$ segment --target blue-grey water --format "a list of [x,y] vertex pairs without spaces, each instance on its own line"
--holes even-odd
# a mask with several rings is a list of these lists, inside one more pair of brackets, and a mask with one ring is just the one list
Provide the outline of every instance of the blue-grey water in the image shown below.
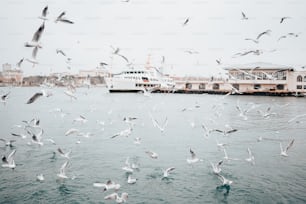
[[[194,95],[172,94],[153,94],[149,98],[137,93],[109,94],[105,88],[78,89],[76,93],[77,100],[72,100],[64,94],[65,88],[50,89],[54,96],[40,98],[32,104],[25,103],[41,87],[35,88],[0,88],[4,92],[11,91],[6,105],[0,103],[1,138],[18,140],[14,143],[16,150],[15,161],[17,165],[16,170],[0,167],[0,203],[115,203],[115,201],[105,201],[104,197],[114,191],[103,192],[100,188],[93,187],[94,182],[105,182],[110,179],[121,185],[118,193],[126,192],[130,195],[126,203],[194,203],[306,203],[306,134],[306,117],[301,117],[289,123],[287,122],[297,115],[306,114],[306,98],[249,96]],[[43,146],[29,145],[32,140],[29,136],[25,139],[13,137],[10,133],[19,133],[23,130],[13,125],[22,125],[24,120],[28,121],[34,118],[40,118],[40,126],[44,129]],[[233,181],[228,194],[218,188],[222,183],[213,173],[209,162],[217,162],[223,159],[224,153],[216,146],[216,138],[219,142],[227,143],[226,149],[229,157],[242,159],[238,161],[223,161],[221,175]],[[57,177],[60,167],[67,160],[58,154],[53,159],[53,154],[59,147],[66,151],[72,150],[69,166],[66,173],[69,179],[61,180]],[[122,168],[127,157],[139,165],[139,170],[133,172],[132,177],[139,179],[132,185],[127,183],[127,175]],[[123,117],[137,117],[131,136],[109,139],[113,135],[127,128],[128,124],[123,121]],[[239,130],[226,136],[213,131],[207,139],[201,126],[202,122],[210,129],[225,129],[227,125]],[[291,139],[295,139],[294,145],[288,152],[288,157],[280,157],[280,140],[285,147]],[[94,134],[88,138],[78,135],[64,136],[69,128],[76,128],[85,133],[89,132]],[[190,147],[204,161],[188,165],[185,159],[190,158]],[[153,126],[151,116],[161,123],[167,118],[168,122],[164,132]],[[246,115],[247,120],[240,116],[236,107],[237,103],[242,109],[253,107]],[[162,170],[172,166],[176,168],[167,179],[162,179]],[[246,162],[248,146],[253,153],[255,158],[255,165]],[[0,155],[8,155],[12,150],[0,141]],[[85,116],[88,121],[82,125],[72,121],[80,115]],[[271,106],[271,117],[265,118],[260,115],[259,110],[265,111]],[[144,151],[155,151],[160,156],[155,160],[150,158]],[[38,174],[43,174],[46,181],[40,182],[35,179]],[[137,137],[141,137],[141,145],[135,145],[133,141]],[[51,112],[58,107],[66,114]],[[49,142],[49,137],[56,141],[56,146]],[[260,137],[264,138],[261,142],[256,141]],[[81,144],[75,144],[79,139]]]

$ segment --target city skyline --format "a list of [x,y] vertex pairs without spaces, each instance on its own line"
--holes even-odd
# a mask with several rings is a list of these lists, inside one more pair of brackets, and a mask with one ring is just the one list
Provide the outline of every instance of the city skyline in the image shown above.
[[[21,0],[11,1],[5,0],[0,2],[0,26],[4,28],[1,34],[1,64],[8,63],[14,65],[22,58],[30,58],[32,52],[31,48],[24,47],[24,43],[31,40],[35,31],[40,27],[43,21],[39,18],[44,7],[48,5],[49,12],[45,24],[45,29],[40,40],[43,48],[38,50],[37,59],[40,63],[34,67],[26,61],[22,63],[21,68],[25,75],[49,74],[51,72],[67,72],[76,73],[80,70],[96,68],[101,62],[107,63],[109,71],[114,72],[127,68],[125,60],[118,55],[113,55],[114,49],[120,48],[120,55],[124,56],[138,68],[143,67],[149,54],[152,66],[158,67],[163,66],[165,72],[174,75],[218,75],[225,66],[236,64],[245,64],[257,62],[263,62],[291,66],[299,69],[305,65],[303,57],[306,51],[305,43],[306,39],[305,33],[306,27],[303,23],[306,17],[303,12],[306,2],[288,0],[279,2],[269,1],[200,1],[155,1],[133,0],[128,2],[103,0],[90,2],[71,0],[63,2],[57,0],[28,2]],[[67,24],[60,22],[54,23],[57,16],[66,10],[66,17],[75,24]],[[244,39],[249,38],[254,40],[261,33],[268,30],[272,31],[267,35],[260,36],[259,43]],[[243,56],[235,55],[237,53],[241,54],[256,50],[260,51],[259,55],[251,53]],[[67,56],[57,53],[57,49],[62,50]],[[71,62],[67,62],[67,57],[71,58]],[[282,17],[291,17],[285,18],[281,24]],[[288,32],[298,35],[289,35]],[[241,15],[243,11],[245,18]]]

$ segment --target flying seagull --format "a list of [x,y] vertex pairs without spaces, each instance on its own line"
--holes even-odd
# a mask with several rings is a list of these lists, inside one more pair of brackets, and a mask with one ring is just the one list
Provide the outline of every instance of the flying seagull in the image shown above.
[[219,174],[221,172],[221,168],[219,167],[223,164],[223,160],[221,160],[216,164],[215,164],[211,162],[210,163],[213,169],[213,173],[215,174]]
[[284,20],[291,18],[289,17],[282,17],[280,21],[281,24],[282,22],[283,24]]
[[251,41],[257,44],[260,43],[258,42],[260,41],[249,38],[245,38],[245,40]]
[[115,200],[117,204],[118,203],[123,203],[127,202],[128,197],[128,193],[124,192],[120,194],[122,195],[120,197],[116,192],[114,193],[113,193],[104,197],[105,200]]
[[191,159],[189,158],[187,159],[187,163],[190,164],[196,163],[196,162],[200,161],[200,159],[196,157],[196,155],[194,151],[190,148]]
[[269,34],[273,31],[269,30],[267,30],[259,34],[258,35],[256,39],[256,40],[260,40],[258,39],[264,35],[271,35]]
[[42,48],[42,47],[39,43],[39,41],[44,30],[45,26],[45,24],[43,23],[34,34],[31,42],[27,42],[25,43],[25,47],[37,47]]
[[73,24],[75,23],[65,18],[64,19],[64,15],[67,13],[65,11],[63,12],[56,18],[55,23],[60,22],[71,24]]
[[248,153],[249,157],[245,159],[246,161],[252,163],[250,164],[255,165],[255,159],[250,149],[251,148],[247,148]]
[[152,151],[146,151],[145,153],[149,155],[152,159],[157,159],[158,158],[158,154]]
[[34,67],[37,63],[38,65],[38,60],[37,62],[36,58],[38,50],[38,47],[34,47],[32,53],[32,58],[30,59],[27,58],[26,60],[34,65],[32,66]]
[[189,18],[188,18],[184,21],[183,26],[186,26],[188,24],[189,20]]
[[23,58],[15,65],[19,68],[21,68],[21,65],[24,60],[24,58]]
[[0,138],[0,141],[3,141],[4,142],[6,146],[13,147],[13,142],[16,142],[16,140],[10,140],[8,141],[4,139]]
[[3,156],[2,158],[2,162],[5,164],[2,164],[2,167],[5,167],[13,169],[17,166],[16,165],[14,160],[14,156],[16,152],[16,149],[15,149],[7,156],[9,157]]
[[294,140],[293,138],[290,143],[287,145],[286,149],[283,149],[282,143],[280,143],[280,147],[281,151],[280,155],[286,157],[288,157],[287,151],[293,146]]
[[42,12],[41,16],[37,17],[45,21],[46,20],[48,20],[46,17],[48,13],[48,6],[45,6]]
[[65,158],[70,159],[70,156],[71,150],[65,153],[66,152],[62,152],[64,151],[60,148],[57,149],[61,156]]
[[56,53],[59,54],[59,53],[66,57],[66,54],[62,51],[64,50],[58,49],[56,49]]
[[5,104],[4,105],[6,104],[6,99],[7,101],[8,95],[11,93],[9,92],[1,96],[1,101],[0,102]]
[[248,18],[245,14],[244,12],[240,12],[242,13],[242,20],[248,20]]
[[167,178],[169,175],[169,173],[173,171],[174,169],[175,171],[175,167],[170,167],[165,170],[163,170],[163,178]]
[[41,91],[36,93],[28,100],[26,104],[30,104],[36,101],[39,97],[44,96],[48,97],[52,95],[52,93],[48,92],[44,91],[46,90],[41,90]]
[[69,160],[68,160],[61,166],[59,174],[57,174],[58,177],[63,179],[67,179],[68,177],[66,174],[66,170],[68,166],[69,162]]

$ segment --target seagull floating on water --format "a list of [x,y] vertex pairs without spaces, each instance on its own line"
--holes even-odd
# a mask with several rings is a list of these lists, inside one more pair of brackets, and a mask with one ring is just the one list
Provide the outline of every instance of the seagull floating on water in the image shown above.
[[117,191],[118,190],[120,189],[121,185],[114,182],[110,180],[109,180],[105,183],[99,183],[97,182],[92,185],[95,187],[103,188],[104,193],[105,191],[113,189]]

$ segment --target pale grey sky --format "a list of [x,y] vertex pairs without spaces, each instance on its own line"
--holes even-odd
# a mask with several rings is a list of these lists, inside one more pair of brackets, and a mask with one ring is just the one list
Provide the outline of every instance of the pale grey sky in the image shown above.
[[[164,66],[165,72],[174,75],[209,75],[219,73],[222,66],[258,62],[267,62],[298,67],[306,64],[306,11],[306,1],[302,0],[178,0],[131,0],[127,3],[120,0],[31,0],[0,0],[0,20],[1,34],[0,49],[0,63],[10,63],[14,65],[23,57],[30,58],[33,49],[24,47],[24,43],[31,40],[34,33],[43,21],[38,19],[44,7],[49,5],[49,12],[48,16],[50,20],[46,21],[45,30],[40,41],[44,47],[38,51],[37,57],[39,64],[33,68],[30,63],[24,61],[22,68],[26,75],[35,74],[47,74],[51,72],[76,72],[80,69],[94,69],[101,62],[113,63],[112,71],[117,72],[126,68],[125,61],[116,55],[112,62],[110,45],[120,48],[123,55],[140,67],[145,63],[149,54],[151,55],[151,62],[153,66],[160,66],[161,57],[165,56],[166,62]],[[257,49],[265,51],[261,56],[247,55],[242,57],[232,58],[235,53],[241,52]],[[66,69],[64,57],[55,53],[57,48],[62,49],[72,59],[71,70]],[[66,17],[76,24],[53,23],[55,19],[62,11],[66,11]],[[258,44],[243,39],[248,38],[255,38],[260,33],[268,29],[272,31],[270,36],[263,36]],[[279,37],[290,32],[299,33],[299,37],[288,37],[279,41]],[[199,54],[190,55],[184,50],[196,50]],[[280,25],[280,19],[285,16],[292,17]],[[242,20],[242,11],[248,16],[250,20]],[[181,26],[187,17],[191,20],[186,26]],[[216,59],[221,59],[223,65],[217,66]],[[275,49],[275,52],[265,52]]]

